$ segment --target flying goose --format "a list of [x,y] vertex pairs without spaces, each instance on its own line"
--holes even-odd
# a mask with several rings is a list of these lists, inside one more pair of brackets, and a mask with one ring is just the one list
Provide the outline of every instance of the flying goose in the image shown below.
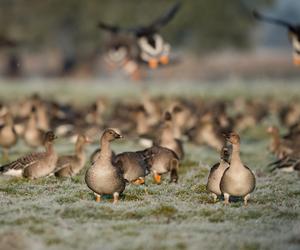
[[275,18],[263,15],[257,11],[253,11],[253,15],[256,19],[267,22],[287,28],[290,40],[292,44],[294,52],[293,53],[293,57],[294,65],[299,66],[300,66],[300,24],[291,24],[290,22],[277,18]]
[[[169,64],[169,56],[171,47],[162,37],[159,33],[160,30],[172,20],[180,8],[181,4],[180,2],[175,4],[161,16],[152,22],[148,25],[126,28],[121,28],[121,27],[100,22],[98,26],[102,29],[109,31],[113,36],[113,37],[117,37],[121,32],[129,34],[133,34],[135,38],[134,44],[138,46],[139,52],[138,56],[140,61],[147,63],[149,67],[153,69],[158,67],[159,64]],[[120,48],[124,50],[126,47],[122,44],[121,46],[117,43],[118,46],[114,46],[116,51],[120,52]]]

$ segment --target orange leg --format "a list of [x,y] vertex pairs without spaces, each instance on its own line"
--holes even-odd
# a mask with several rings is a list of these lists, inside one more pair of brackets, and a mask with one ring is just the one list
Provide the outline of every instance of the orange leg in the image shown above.
[[300,66],[300,55],[296,53],[294,53],[293,57],[293,61],[295,66]]
[[145,181],[143,177],[139,177],[137,180],[133,181],[133,184],[138,185],[146,184],[145,183]]
[[158,61],[155,59],[150,59],[148,62],[149,67],[152,69],[156,69],[158,66]]
[[153,176],[154,180],[156,184],[160,184],[161,182],[161,175],[160,175],[155,172],[154,171]]
[[101,200],[101,196],[98,194],[94,193],[96,202],[100,202]]
[[160,62],[164,65],[170,64],[169,63],[169,57],[166,55],[164,55],[160,57]]

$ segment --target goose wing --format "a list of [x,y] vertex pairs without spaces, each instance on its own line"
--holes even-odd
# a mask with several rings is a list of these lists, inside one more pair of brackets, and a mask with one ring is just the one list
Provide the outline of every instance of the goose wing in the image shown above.
[[38,153],[32,153],[22,157],[12,162],[7,164],[0,167],[0,173],[4,173],[11,169],[16,170],[23,170],[28,167],[34,164],[39,161],[46,156],[46,153],[44,152],[40,152]]

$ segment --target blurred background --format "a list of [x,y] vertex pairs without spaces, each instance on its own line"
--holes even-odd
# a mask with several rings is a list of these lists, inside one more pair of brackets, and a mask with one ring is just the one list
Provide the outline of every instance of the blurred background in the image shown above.
[[[106,33],[97,28],[97,24],[100,20],[114,24],[120,24],[125,27],[140,24],[147,24],[160,15],[176,1],[172,0],[153,0],[149,1],[129,0],[42,0],[0,0],[0,37],[6,37],[15,42],[16,46],[11,48],[5,47],[0,48],[0,78],[55,78],[60,77],[83,78],[101,78],[110,77],[103,66],[103,46],[107,37]],[[287,19],[293,23],[300,23],[300,0],[233,0],[229,1],[219,0],[184,0],[182,7],[174,19],[161,32],[166,40],[173,45],[172,52],[178,59],[179,63],[151,72],[151,78],[165,79],[169,78],[199,80],[217,80],[235,76],[245,78],[298,78],[299,71],[292,63],[292,49],[288,40],[287,31],[283,28],[255,21],[251,15],[251,9],[257,9],[271,15]]]

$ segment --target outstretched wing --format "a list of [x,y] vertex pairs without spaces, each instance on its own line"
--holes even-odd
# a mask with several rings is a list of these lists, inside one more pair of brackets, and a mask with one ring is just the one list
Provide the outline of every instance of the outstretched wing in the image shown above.
[[108,24],[103,22],[99,22],[98,25],[99,28],[103,30],[107,31],[111,33],[115,33],[115,34],[120,32],[121,30],[119,26]]
[[125,29],[123,30],[125,31],[134,33],[136,37],[150,36],[157,32],[160,29],[164,26],[171,21],[180,8],[181,4],[180,2],[179,2],[174,5],[165,13],[150,24],[146,26],[141,26],[133,27]]
[[296,32],[296,30],[295,26],[288,22],[287,21],[263,15],[257,11],[255,9],[252,13],[255,18],[259,20],[278,25],[283,26],[287,28],[292,32]]
[[160,17],[155,20],[150,26],[152,29],[156,31],[160,29],[171,21],[179,10],[181,6],[181,2],[178,2],[175,4],[166,12]]

